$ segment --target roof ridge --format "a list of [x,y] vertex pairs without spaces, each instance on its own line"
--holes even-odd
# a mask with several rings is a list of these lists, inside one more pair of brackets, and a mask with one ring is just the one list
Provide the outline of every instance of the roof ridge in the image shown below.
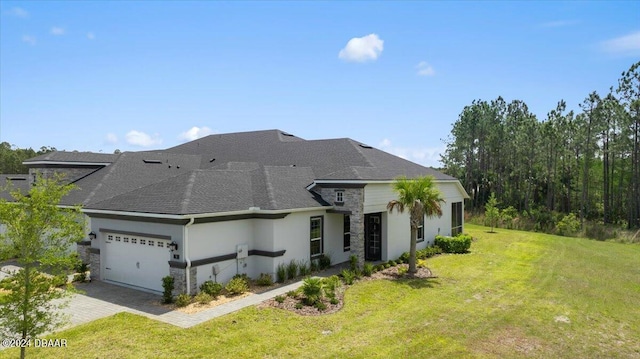
[[[181,209],[182,213],[187,213],[187,212],[191,199],[192,192],[196,177],[198,172],[201,172],[198,170],[193,170],[190,174],[181,206]],[[171,177],[174,178],[176,177]]]
[[[96,195],[97,191],[102,187],[105,181],[113,172],[118,163],[119,160],[126,155],[126,152],[121,152],[113,162],[108,166],[107,166],[109,169],[102,179],[100,181],[84,200],[83,203],[85,205],[90,203],[92,198]],[[115,196],[112,196],[108,198],[111,198]],[[92,172],[94,173],[98,172],[97,170],[96,172]]]

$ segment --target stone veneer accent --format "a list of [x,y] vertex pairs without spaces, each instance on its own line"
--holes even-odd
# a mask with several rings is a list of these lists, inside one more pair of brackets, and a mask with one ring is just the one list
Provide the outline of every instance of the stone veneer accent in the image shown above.
[[[174,288],[172,294],[175,296],[187,292],[186,275],[186,268],[182,268],[170,267],[170,276],[174,278]],[[197,290],[197,267],[190,267],[190,294],[196,294]]]
[[90,262],[90,253],[89,249],[91,248],[91,242],[89,241],[84,241],[82,242],[78,242],[77,244],[77,248],[76,250],[79,257],[83,264],[84,263],[89,264]]
[[[365,259],[364,217],[363,211],[364,209],[364,186],[356,188],[352,185],[341,187],[339,184],[334,187],[326,187],[324,185],[317,190],[318,192],[325,201],[334,205],[336,210],[342,210],[350,211],[350,228],[351,236],[350,253],[357,256],[359,266],[363,266]],[[338,189],[344,192],[343,203],[335,203],[335,193]]]
[[100,280],[100,250],[96,248],[89,248],[88,250],[90,253],[90,258],[89,262],[90,266],[90,275],[92,280]]

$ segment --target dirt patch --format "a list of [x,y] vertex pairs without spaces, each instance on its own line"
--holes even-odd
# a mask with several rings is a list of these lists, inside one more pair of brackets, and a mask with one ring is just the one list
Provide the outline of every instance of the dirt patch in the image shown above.
[[475,349],[481,353],[492,354],[502,357],[507,357],[515,352],[529,356],[534,354],[543,348],[543,344],[539,339],[526,336],[526,335],[521,329],[513,327],[509,327],[501,330],[494,334],[489,338],[480,342],[475,345]]

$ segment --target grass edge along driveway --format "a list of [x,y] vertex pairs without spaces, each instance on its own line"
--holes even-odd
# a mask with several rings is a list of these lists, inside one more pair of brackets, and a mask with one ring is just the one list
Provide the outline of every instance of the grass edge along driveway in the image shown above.
[[[347,290],[345,307],[336,314],[312,317],[302,317],[282,310],[251,307],[188,329],[181,329],[139,316],[122,313],[48,336],[67,340],[68,348],[39,348],[26,351],[31,358],[93,358],[97,357],[140,358],[182,357],[186,358],[221,357],[264,358],[299,357],[330,358],[503,358],[535,357],[550,358],[639,358],[640,351],[640,246],[499,229],[497,233],[487,233],[489,228],[467,225],[467,232],[479,239],[472,244],[471,253],[463,255],[443,255],[428,260],[429,266],[439,278],[426,280],[374,281],[360,282]],[[18,352],[12,349],[0,352],[0,358],[14,358]]]

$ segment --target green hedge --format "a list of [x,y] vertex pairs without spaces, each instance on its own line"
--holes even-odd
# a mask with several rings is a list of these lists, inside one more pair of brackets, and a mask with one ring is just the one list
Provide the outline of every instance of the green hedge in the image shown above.
[[439,247],[445,253],[467,253],[471,245],[472,237],[466,234],[462,234],[455,237],[444,236],[438,235],[435,238],[435,246]]

